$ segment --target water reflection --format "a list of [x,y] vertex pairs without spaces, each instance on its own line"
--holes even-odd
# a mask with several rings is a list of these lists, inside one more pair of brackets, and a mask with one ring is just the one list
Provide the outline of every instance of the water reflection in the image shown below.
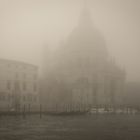
[[22,116],[18,116],[0,117],[0,140],[54,140],[87,140],[100,139],[102,140],[107,139],[115,140],[113,139],[121,140],[128,139],[126,140],[131,140],[133,136],[133,140],[139,140],[136,138],[140,138],[140,133],[139,135],[140,127],[140,116],[138,115],[101,115],[73,116],[67,116],[63,117],[59,116],[55,117],[49,116],[44,116],[40,119],[41,118],[37,115],[33,116],[27,116],[24,120]]

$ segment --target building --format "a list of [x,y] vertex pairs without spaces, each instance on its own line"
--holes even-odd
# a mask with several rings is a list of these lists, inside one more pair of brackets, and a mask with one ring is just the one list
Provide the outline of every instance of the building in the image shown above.
[[55,53],[53,59],[48,63],[53,63],[49,69],[46,73],[46,79],[43,84],[45,84],[44,102],[48,101],[46,105],[48,110],[59,110],[70,109],[74,110],[87,108],[91,106],[100,105],[111,105],[113,106],[123,104],[123,91],[125,80],[125,71],[118,67],[118,66],[112,59],[108,52],[105,40],[101,33],[95,28],[89,10],[86,8],[84,8],[81,14],[78,26],[74,29],[67,39],[63,45],[61,45]]
[[38,67],[34,65],[25,63],[24,62],[16,61],[12,60],[0,59],[0,111],[22,111],[23,109],[27,111],[32,110],[32,111],[36,109],[39,104],[38,89]]
[[140,99],[140,82],[128,82],[126,83],[125,94],[125,102],[127,106],[134,107],[140,107],[140,101],[139,103]]

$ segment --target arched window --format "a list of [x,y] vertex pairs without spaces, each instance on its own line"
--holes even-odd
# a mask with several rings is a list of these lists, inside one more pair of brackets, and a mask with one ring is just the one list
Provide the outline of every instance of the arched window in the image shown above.
[[10,90],[11,88],[11,83],[8,79],[7,84],[7,89]]

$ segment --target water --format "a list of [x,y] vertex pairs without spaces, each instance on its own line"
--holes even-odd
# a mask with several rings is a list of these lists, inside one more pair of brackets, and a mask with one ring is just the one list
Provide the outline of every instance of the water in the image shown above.
[[113,115],[108,114],[104,115],[97,115],[75,116],[44,116],[40,119],[41,118],[37,115],[30,116],[26,116],[26,119],[21,116],[6,116],[8,117],[2,116],[0,118],[0,140],[133,140],[140,140],[140,115]]

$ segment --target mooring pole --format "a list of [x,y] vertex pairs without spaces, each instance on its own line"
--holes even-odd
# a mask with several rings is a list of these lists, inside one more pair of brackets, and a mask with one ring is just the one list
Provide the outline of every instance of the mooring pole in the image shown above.
[[28,113],[30,116],[31,111],[30,113],[30,103],[28,106]]
[[40,103],[40,118],[42,118],[42,105]]
[[8,104],[7,113],[10,114],[10,106]]
[[23,118],[26,118],[26,107],[24,103],[23,110]]
[[96,114],[100,113],[99,112],[99,106],[100,105],[96,104]]

